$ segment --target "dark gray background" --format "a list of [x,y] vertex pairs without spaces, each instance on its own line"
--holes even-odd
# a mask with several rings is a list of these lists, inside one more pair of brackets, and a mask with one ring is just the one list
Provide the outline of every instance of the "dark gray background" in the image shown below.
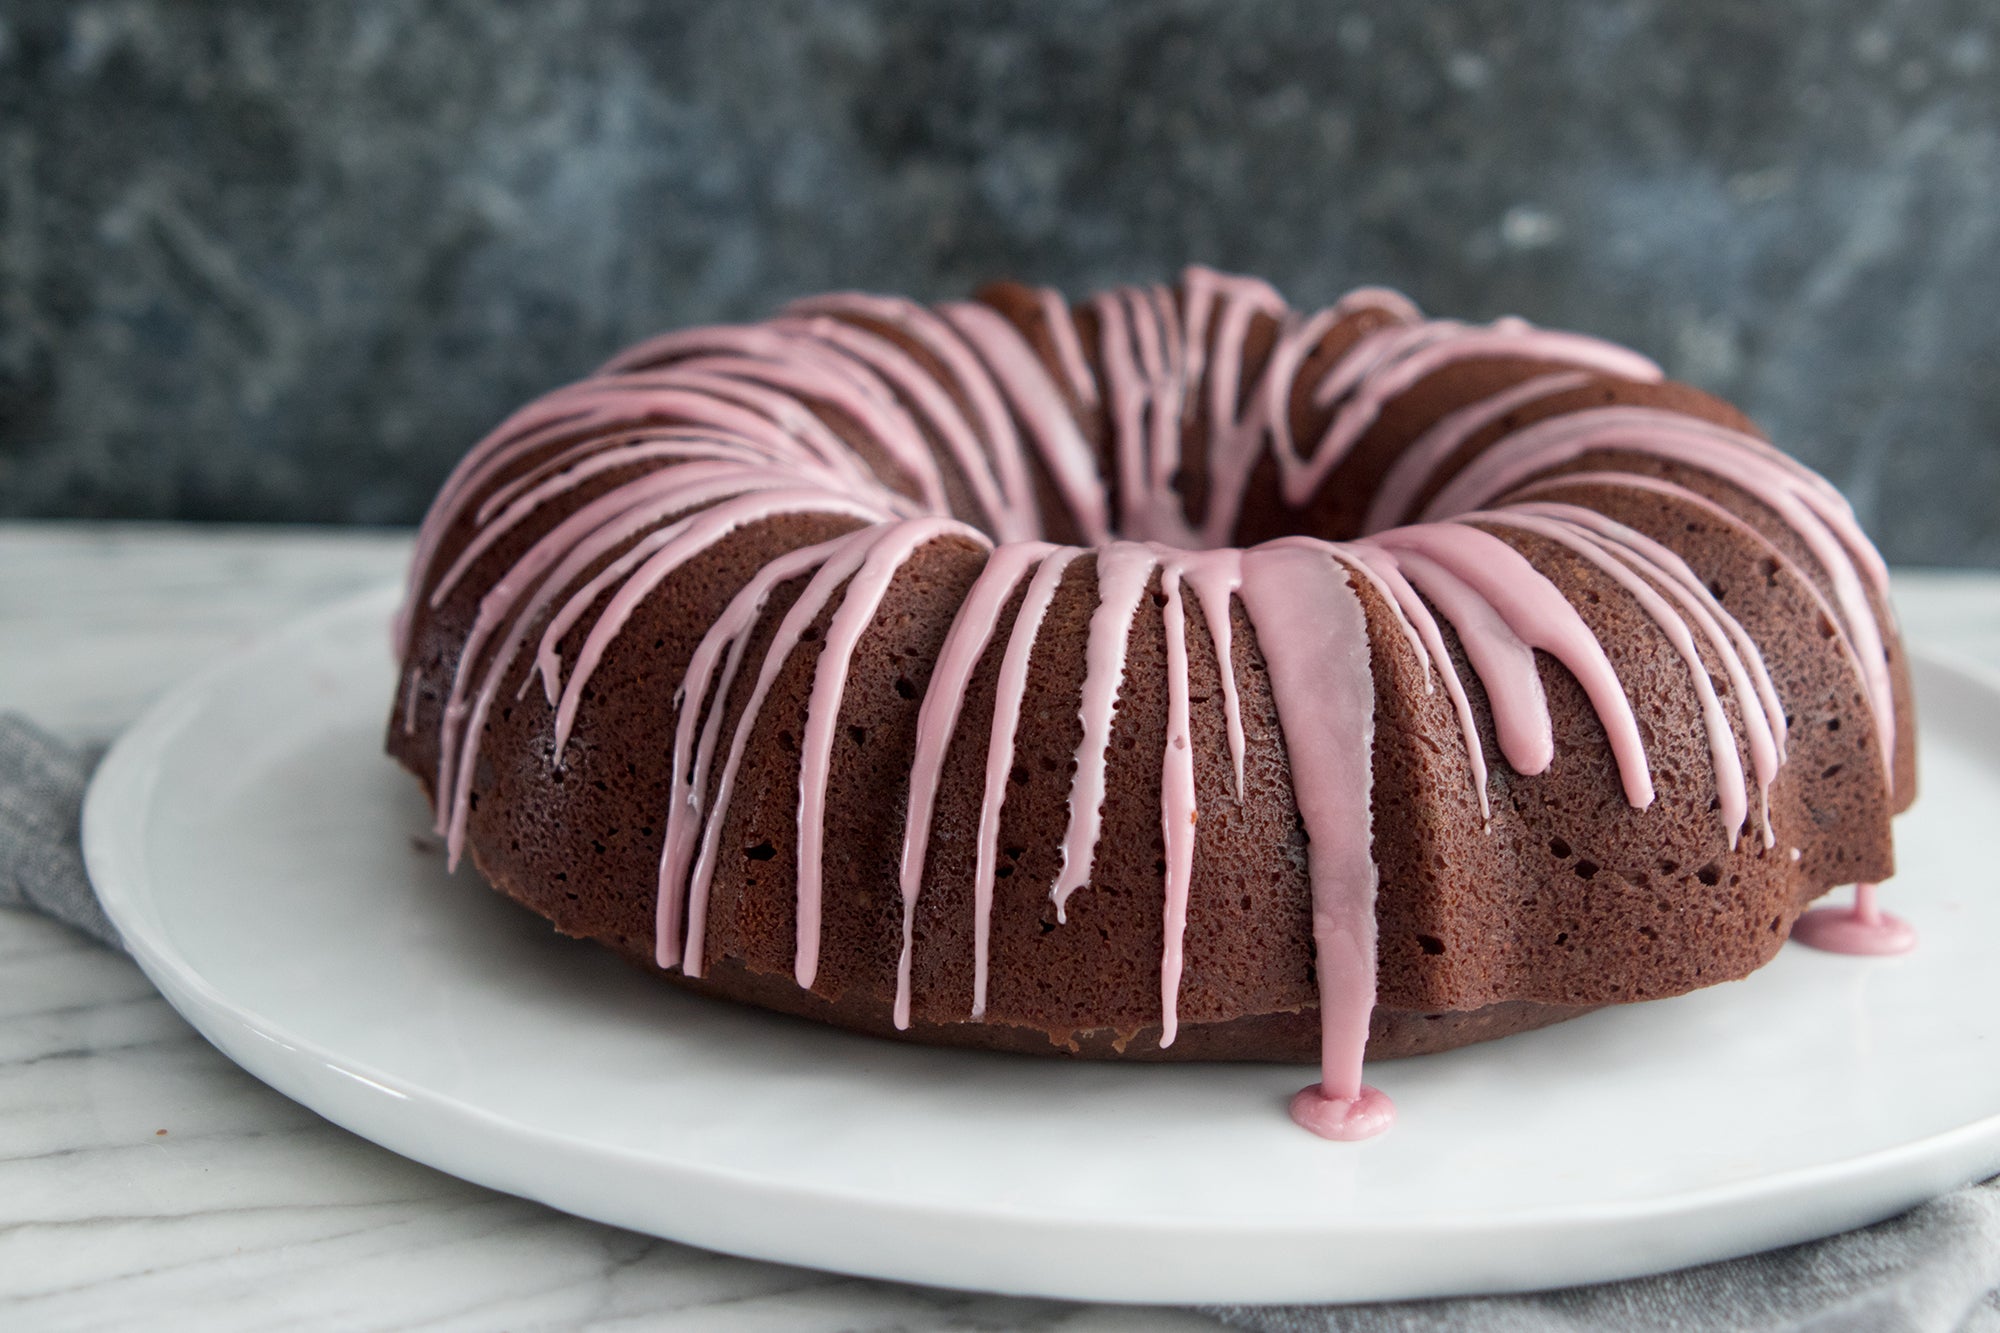
[[1509,311],[1634,343],[1683,377],[1733,398],[1844,488],[1895,561],[2000,566],[2000,24],[1983,3],[1397,3],[823,3],[116,3],[0,0],[0,513],[407,523],[459,452],[506,408],[660,326],[759,316],[792,294],[851,284],[945,298],[1003,274],[1085,289],[1205,261],[1267,275],[1299,303],[1319,303],[1358,281],[1396,284],[1435,312],[1486,317]]

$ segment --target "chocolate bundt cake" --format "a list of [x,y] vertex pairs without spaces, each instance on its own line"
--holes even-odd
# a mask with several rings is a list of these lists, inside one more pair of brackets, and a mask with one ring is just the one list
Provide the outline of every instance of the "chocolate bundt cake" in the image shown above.
[[1322,1061],[1294,1115],[1335,1137],[1379,1129],[1388,1106],[1361,1083],[1361,1059],[1435,1051],[1743,976],[1771,958],[1816,895],[1892,873],[1890,820],[1915,794],[1910,688],[1879,558],[1830,484],[1772,447],[1742,415],[1617,345],[1507,319],[1485,326],[1426,319],[1398,294],[1369,288],[1302,315],[1262,282],[1191,267],[1176,287],[1121,288],[1071,308],[1055,292],[1005,283],[940,307],[845,292],[800,301],[769,323],[661,335],[517,412],[459,462],[423,523],[397,637],[404,667],[387,747],[426,784],[454,862],[465,850],[501,893],[685,986],[889,1037],[1100,1058]]

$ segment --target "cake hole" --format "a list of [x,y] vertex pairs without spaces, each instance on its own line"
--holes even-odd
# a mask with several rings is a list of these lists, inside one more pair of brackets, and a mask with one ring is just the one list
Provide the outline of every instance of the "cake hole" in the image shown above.
[[1671,875],[1677,872],[1678,868],[1678,862],[1668,859],[1663,859],[1659,864],[1660,870],[1663,874]]
[[1011,876],[1014,872],[1014,866],[1004,864],[997,867],[995,872],[996,878],[1004,879]]
[[1718,603],[1724,601],[1726,596],[1726,590],[1723,584],[1717,580],[1710,580],[1707,585],[1709,591]]
[[1771,933],[1779,933],[1781,926],[1781,917],[1774,916],[1769,927]]
[[1549,843],[1549,848],[1552,854],[1560,859],[1568,859],[1572,854],[1572,849],[1566,841],[1559,837],[1552,837]]
[[1420,933],[1415,937],[1418,944],[1425,954],[1434,956],[1443,954],[1445,950],[1443,942],[1435,936]]
[[1768,587],[1776,587],[1780,567],[1778,562],[1774,559],[1767,557],[1760,562],[1760,568]]
[[1716,863],[1712,862],[1699,869],[1696,873],[1696,878],[1704,885],[1713,887],[1719,884],[1721,877],[1720,867]]
[[1030,776],[1026,766],[1016,765],[1012,769],[1010,775],[1011,780],[1015,785],[1024,786],[1028,784]]
[[1821,775],[1822,779],[1830,779],[1836,776],[1842,771],[1844,766],[1841,764],[1837,763],[1827,767],[1823,770]]
[[1053,932],[1057,927],[1055,922],[1044,919],[1038,922],[1041,934],[1046,935]]
[[1657,941],[1658,937],[1658,933],[1652,926],[1641,926],[1638,931],[1642,937],[1650,941]]
[[916,687],[907,675],[899,675],[895,683],[895,689],[899,696],[906,699],[913,699],[917,697]]
[[1151,594],[1153,603],[1157,608],[1164,608],[1167,604],[1169,600],[1168,596],[1164,590],[1157,590]]
[[850,725],[847,729],[848,735],[856,746],[864,746],[867,742],[869,733],[867,728],[857,725]]
[[773,844],[766,840],[746,849],[745,854],[747,858],[757,861],[767,861],[773,859],[776,853]]
[[1568,941],[1570,935],[1566,931],[1558,934],[1555,938],[1554,943],[1559,946],[1565,945]]
[[1588,880],[1593,879],[1598,872],[1599,868],[1597,864],[1585,859],[1577,862],[1573,869],[1575,874],[1581,879]]
[[820,635],[820,630],[815,626],[807,628],[800,633],[800,641],[809,643],[818,641]]
[[1838,732],[1841,728],[1841,720],[1838,718],[1833,718],[1828,721],[1826,729],[1830,732]]

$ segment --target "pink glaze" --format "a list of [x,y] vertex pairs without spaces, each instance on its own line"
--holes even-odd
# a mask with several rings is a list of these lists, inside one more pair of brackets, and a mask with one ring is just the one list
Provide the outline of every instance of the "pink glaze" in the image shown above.
[[954,303],[941,310],[984,360],[1015,412],[1019,413],[1041,458],[1063,499],[1070,516],[1086,541],[1096,545],[1111,539],[1108,502],[1094,452],[1057,393],[1048,373],[1015,326],[987,307],[973,303]]
[[[961,476],[972,491],[988,525],[1001,540],[1020,540],[1040,536],[1040,524],[1031,495],[1009,486],[1001,464],[984,446],[975,427],[936,379],[896,344],[859,326],[829,315],[806,322],[813,335],[835,345],[915,405],[924,422],[937,432]],[[822,298],[830,304],[837,298]]]
[[1072,313],[1058,292],[1044,288],[1037,293],[1045,327],[1054,346],[1058,365],[1062,368],[1071,394],[1080,406],[1094,409],[1101,400],[1096,380],[1085,359]]
[[937,789],[970,678],[996,632],[1001,613],[1029,569],[1037,566],[1058,548],[1040,542],[1007,544],[996,549],[969,591],[941,649],[920,709],[911,771],[909,807],[900,862],[900,888],[902,899],[902,940],[893,1017],[896,1028],[906,1029],[910,1023],[913,920],[920,893]]
[[1101,822],[1109,744],[1118,692],[1122,684],[1132,622],[1157,561],[1152,551],[1139,543],[1119,542],[1097,549],[1096,558],[1100,602],[1090,621],[1085,652],[1086,670],[1079,713],[1083,730],[1070,796],[1068,825],[1060,846],[1060,870],[1050,892],[1059,924],[1066,921],[1066,900],[1090,879]]
[[[1560,592],[1514,548],[1475,527],[1457,522],[1406,527],[1378,535],[1377,543],[1404,558],[1414,555],[1449,574],[1456,584],[1480,599],[1496,620],[1515,636],[1510,642],[1545,651],[1566,666],[1584,689],[1606,732],[1630,804],[1642,809],[1650,805],[1654,794],[1640,733],[1628,699],[1598,640]],[[1533,767],[1515,766],[1525,774],[1544,770],[1553,751],[1545,699],[1531,659],[1526,663],[1525,676],[1533,678],[1532,697],[1493,701],[1496,715],[1518,711],[1533,717],[1540,730],[1523,749]],[[1489,693],[1521,691],[1523,672],[1508,672],[1488,684]],[[1509,749],[1506,731],[1502,732],[1503,751]],[[1480,624],[1493,624],[1483,615]]]
[[[1485,522],[1540,535],[1568,549],[1616,582],[1641,606],[1684,662],[1699,702],[1710,751],[1720,816],[1732,851],[1738,846],[1749,808],[1742,757],[1732,725],[1683,615],[1642,575],[1658,573],[1632,553],[1615,553],[1578,526],[1558,518],[1516,511],[1476,515]],[[1714,645],[1721,652],[1730,649],[1726,639]],[[1743,697],[1754,707],[1754,695]],[[1741,680],[1741,666],[1733,674]]]
[[1480,804],[1483,827],[1490,830],[1491,818],[1487,763],[1469,698],[1434,616],[1403,573],[1393,554],[1366,542],[1349,544],[1345,552],[1387,588],[1406,622],[1416,630],[1427,668],[1441,676],[1460,726],[1461,740],[1465,747],[1471,779]]
[[975,925],[974,983],[971,1016],[976,1021],[986,1013],[990,932],[1001,815],[1013,764],[1014,746],[1034,643],[1049,606],[1071,562],[1085,553],[1065,546],[1044,558],[1029,583],[1006,646],[997,680],[994,719],[989,740],[980,820],[976,835],[974,899]]
[[1824,481],[1754,437],[1681,414],[1651,408],[1611,407],[1576,412],[1540,421],[1498,442],[1449,481],[1430,502],[1426,515],[1455,514],[1488,502],[1556,466],[1597,450],[1634,452],[1694,466],[1746,489],[1776,512],[1808,547],[1830,582],[1843,625],[1853,644],[1875,715],[1885,762],[1894,762],[1895,720],[1884,639],[1867,596],[1864,572],[1880,594],[1886,590],[1886,576],[1844,500],[1823,490]]
[[[703,800],[724,714],[724,705],[740,669],[748,635],[761,616],[772,593],[780,584],[814,571],[851,540],[844,537],[789,552],[766,565],[734,597],[698,645],[676,699],[678,714],[675,736],[673,782],[659,872],[656,917],[656,963],[664,968],[682,963],[684,913],[688,910],[686,889],[697,840]],[[699,959],[689,973],[699,975]]]
[[787,659],[837,589],[856,574],[887,527],[862,529],[840,543],[815,573],[780,622],[738,724],[717,783],[715,801],[704,824],[690,876],[688,892],[688,928],[683,968],[689,976],[701,976],[709,889],[715,873],[719,841],[743,755],[765,699]]
[[1881,911],[1876,902],[1876,883],[1856,884],[1855,902],[1849,907],[1819,907],[1805,912],[1793,925],[1791,938],[1812,948],[1835,953],[1863,956],[1893,956],[1914,950],[1918,937],[1913,927],[1902,919]]
[[1186,628],[1180,572],[1170,564],[1161,573],[1169,698],[1166,743],[1163,748],[1161,821],[1165,856],[1162,959],[1160,977],[1162,1023],[1161,1048],[1171,1047],[1178,1033],[1178,994],[1184,966],[1184,945],[1198,811],[1191,728]]
[[1322,1074],[1317,1096],[1350,1104],[1368,1094],[1360,1076],[1376,989],[1376,887],[1371,802],[1375,718],[1374,687],[1366,619],[1345,568],[1326,553],[1291,547],[1253,549],[1245,557],[1242,597],[1264,653],[1285,734],[1295,796],[1306,832],[1321,1033]]
[[1353,1096],[1329,1095],[1322,1084],[1313,1084],[1299,1091],[1289,1102],[1289,1114],[1296,1124],[1322,1138],[1337,1141],[1359,1141],[1381,1134],[1392,1126],[1396,1118],[1396,1106],[1384,1093],[1366,1084]]
[[814,674],[801,747],[797,852],[796,979],[801,988],[810,989],[816,975],[820,942],[825,805],[830,778],[833,737],[853,655],[864,631],[870,626],[892,579],[920,546],[954,534],[984,546],[984,535],[950,518],[911,519],[882,529],[843,594],[826,631]]
[[[1387,1127],[1394,1107],[1360,1078],[1376,980],[1372,788],[1374,670],[1364,584],[1392,633],[1450,698],[1483,814],[1490,822],[1488,762],[1445,623],[1490,703],[1501,754],[1518,774],[1542,773],[1555,758],[1539,651],[1580,682],[1608,737],[1631,805],[1653,799],[1646,755],[1629,700],[1602,644],[1531,557],[1494,534],[1512,530],[1590,564],[1656,624],[1695,682],[1729,841],[1747,823],[1752,782],[1766,845],[1774,845],[1768,792],[1787,752],[1783,703],[1753,639],[1671,549],[1590,509],[1534,496],[1570,485],[1620,485],[1666,493],[1738,532],[1748,528],[1714,502],[1656,477],[1553,471],[1594,450],[1630,451],[1695,467],[1749,488],[1800,536],[1832,593],[1821,605],[1877,714],[1886,768],[1894,740],[1883,634],[1869,599],[1885,586],[1881,563],[1833,488],[1754,437],[1655,408],[1583,408],[1508,434],[1444,477],[1465,443],[1513,410],[1602,376],[1657,380],[1653,363],[1613,345],[1508,320],[1482,327],[1425,319],[1399,295],[1367,288],[1316,314],[1295,314],[1262,282],[1191,267],[1179,288],[1126,288],[1096,297],[1097,346],[1085,349],[1074,314],[1053,291],[1034,294],[1053,365],[1011,321],[978,302],[938,307],[850,292],[812,298],[765,326],[688,330],[656,338],[508,418],[454,468],[420,532],[396,640],[409,659],[416,625],[508,541],[526,544],[484,592],[448,682],[405,661],[404,727],[415,728],[421,699],[440,695],[438,809],[455,859],[463,845],[489,710],[505,688],[524,698],[538,674],[552,709],[552,762],[561,763],[600,665],[632,616],[685,563],[746,526],[801,513],[850,518],[855,530],[775,557],[737,591],[697,645],[674,697],[672,780],[659,863],[655,958],[699,977],[708,907],[739,769],[773,683],[814,622],[827,617],[806,705],[797,801],[797,983],[817,981],[825,814],[843,696],[855,652],[916,550],[943,537],[989,540],[946,511],[949,475],[997,542],[949,628],[918,714],[899,876],[902,936],[892,1020],[911,1023],[914,933],[940,783],[972,674],[999,647],[973,862],[973,1021],[984,1020],[1000,828],[1037,636],[1058,588],[1084,551],[1043,542],[1038,474],[1092,548],[1097,600],[1088,624],[1077,750],[1058,874],[1047,888],[1061,922],[1099,855],[1108,751],[1134,627],[1157,610],[1166,643],[1166,739],[1161,755],[1161,1045],[1176,1040],[1202,820],[1196,781],[1196,710],[1220,708],[1234,801],[1244,799],[1246,748],[1230,606],[1241,601],[1269,680],[1307,845],[1321,1033],[1321,1080],[1292,1101],[1293,1119],[1327,1138],[1361,1138]],[[1366,542],[1286,538],[1246,552],[1230,547],[1253,472],[1268,456],[1288,503],[1306,504],[1398,398],[1453,365],[1495,358],[1543,367],[1522,382],[1438,417],[1392,465],[1368,507]],[[1856,909],[1808,912],[1794,932],[1803,941],[1855,952],[1893,952],[1914,938],[1861,887]],[[1187,424],[1206,427],[1207,508],[1191,517],[1177,486]],[[1199,606],[1221,674],[1218,697],[1192,690],[1189,600]],[[803,579],[756,664],[745,659],[780,587]],[[1253,383],[1242,376],[1248,338],[1261,319],[1275,327],[1273,347]],[[1308,401],[1330,416],[1316,441],[1293,440],[1292,405]],[[1107,468],[1070,404],[1105,411]],[[1347,345],[1309,385],[1299,372],[1330,337]],[[597,493],[552,525],[542,513],[587,486]],[[1389,528],[1435,486],[1421,525]],[[840,431],[872,441],[880,476]],[[581,646],[566,670],[560,646],[581,630]]]
[[1240,805],[1244,796],[1245,770],[1245,739],[1241,714],[1239,688],[1233,662],[1232,598],[1241,585],[1241,552],[1226,548],[1217,550],[1179,553],[1174,563],[1201,606],[1211,637],[1211,641],[1221,678],[1226,737],[1232,764],[1234,794]]

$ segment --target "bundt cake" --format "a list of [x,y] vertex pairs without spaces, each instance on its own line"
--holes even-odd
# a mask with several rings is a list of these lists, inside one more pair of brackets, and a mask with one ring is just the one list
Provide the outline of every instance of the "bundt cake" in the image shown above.
[[387,747],[425,783],[454,862],[467,850],[494,887],[552,921],[693,989],[878,1034],[934,1043],[1109,1058],[1321,1061],[1293,1115],[1327,1136],[1356,1137],[1387,1123],[1388,1103],[1361,1084],[1361,1059],[1436,1051],[1743,976],[1772,957],[1807,904],[1830,887],[1891,874],[1890,817],[1915,794],[1910,687],[1879,557],[1832,486],[1771,446],[1741,414],[1619,346],[1506,318],[1486,326],[1425,318],[1401,295],[1369,288],[1302,315],[1262,281],[1190,267],[1177,286],[1121,287],[1073,308],[1054,292],[1005,282],[943,306],[847,292],[802,300],[768,323],[666,333],[516,412],[456,465],[422,525],[397,636],[403,671]]

